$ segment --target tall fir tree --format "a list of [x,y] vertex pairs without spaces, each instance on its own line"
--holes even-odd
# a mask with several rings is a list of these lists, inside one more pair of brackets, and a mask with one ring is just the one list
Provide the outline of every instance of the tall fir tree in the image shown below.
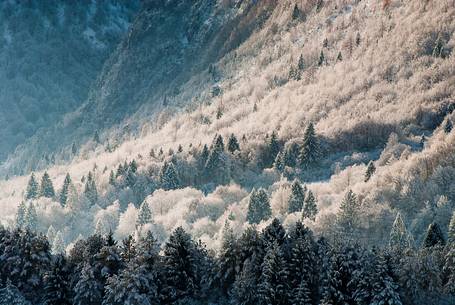
[[373,281],[373,297],[370,305],[381,305],[385,304],[392,305],[402,305],[402,304],[399,292],[399,288],[397,284],[393,278],[393,274],[390,273],[391,266],[389,266],[389,259],[387,257],[381,256],[378,261],[375,270]]
[[71,185],[72,181],[70,176],[69,173],[67,173],[64,180],[62,188],[60,192],[59,199],[61,206],[66,206],[68,199],[69,192]]
[[239,272],[239,262],[238,243],[233,231],[228,222],[226,222],[223,232],[222,243],[218,260],[218,266],[216,275],[216,279],[218,282],[222,291],[227,296]]
[[305,64],[303,54],[301,54],[298,61],[298,68],[301,72],[302,71],[305,69]]
[[160,177],[159,177],[162,188],[166,190],[173,190],[179,188],[180,184],[180,183],[177,171],[173,163],[171,162],[164,162],[163,166],[160,172]]
[[46,172],[44,172],[44,173],[41,180],[40,191],[40,196],[46,197],[49,198],[53,198],[55,195],[55,191],[52,182],[48,173]]
[[445,240],[441,229],[438,223],[435,222],[430,224],[427,230],[426,235],[423,242],[423,247],[428,248],[436,246],[444,246],[445,244]]
[[300,160],[302,167],[306,168],[315,165],[319,161],[320,157],[320,148],[319,141],[316,135],[313,123],[310,122],[304,133],[303,144],[301,148],[300,156]]
[[309,190],[306,196],[303,209],[302,214],[303,219],[307,218],[313,221],[315,221],[318,211],[316,198],[311,190]]
[[85,185],[84,192],[84,194],[90,202],[92,204],[93,204],[97,203],[98,199],[98,193],[95,180],[94,175],[91,171],[89,171]]
[[44,280],[43,301],[43,305],[72,305],[71,301],[70,280],[72,270],[70,266],[67,262],[65,256],[61,255],[54,256],[52,261],[50,270],[45,273]]
[[391,249],[396,251],[401,252],[412,247],[412,240],[410,235],[407,230],[401,215],[398,211],[395,220],[392,226],[392,229],[390,234],[389,245]]
[[260,188],[262,189],[257,190],[253,190],[250,195],[249,203],[248,207],[247,218],[248,222],[252,224],[257,224],[264,220],[270,219],[272,213],[271,212],[270,202],[267,194],[264,189]]
[[358,202],[357,197],[353,191],[349,190],[345,195],[342,201],[340,206],[340,210],[337,216],[337,223],[339,230],[340,228],[341,233],[345,234],[345,237],[350,238],[357,230],[359,226],[359,206]]
[[232,133],[229,138],[228,140],[228,144],[227,149],[231,154],[235,153],[235,151],[240,151],[240,146],[238,141],[235,135]]
[[449,119],[448,118],[445,122],[444,127],[444,131],[447,135],[448,134],[452,131],[453,127],[452,121]]
[[149,205],[147,201],[144,201],[141,205],[139,211],[137,220],[136,225],[138,227],[140,227],[144,225],[152,222],[152,214]]
[[280,144],[277,136],[276,131],[273,131],[271,135],[269,140],[267,142],[267,147],[266,160],[265,164],[267,168],[268,167],[272,166],[274,161],[276,157],[280,151]]
[[34,199],[38,198],[39,192],[39,186],[37,181],[36,180],[34,173],[32,173],[28,182],[25,199],[27,200]]
[[51,250],[54,255],[63,254],[65,254],[65,250],[63,236],[61,232],[59,230],[55,235],[55,236],[52,242],[52,248]]
[[277,155],[273,164],[274,169],[278,171],[279,172],[283,172],[285,168],[284,157],[284,152],[282,151],[280,151]]
[[5,286],[1,288],[0,289],[0,305],[32,305],[24,296],[18,288],[8,279]]
[[289,198],[288,205],[288,209],[289,213],[301,212],[304,206],[305,198],[306,187],[302,187],[298,180],[294,180],[294,181],[291,187],[291,194]]
[[369,181],[375,172],[376,170],[376,168],[373,162],[371,161],[370,161],[367,167],[366,174],[365,172],[365,177],[364,181],[367,182]]
[[450,244],[455,245],[455,211],[453,211],[451,219],[449,224],[448,233],[448,244]]
[[116,184],[116,178],[113,170],[110,171],[109,180],[109,184],[113,186],[117,185]]
[[224,144],[223,139],[221,135],[217,135],[214,140],[205,167],[205,171],[206,177],[210,177],[211,180],[217,183],[224,183],[228,181],[230,177],[229,176],[228,159],[224,152]]
[[446,256],[445,254],[444,261],[443,274],[445,275],[444,288],[444,292],[455,297],[455,246],[453,243],[447,247]]
[[34,203],[32,201],[28,206],[25,218],[25,229],[34,232],[37,230],[38,218]]
[[25,224],[26,224],[26,220],[27,208],[24,201],[22,201],[18,207],[18,209],[16,213],[16,227],[19,228],[24,228]]

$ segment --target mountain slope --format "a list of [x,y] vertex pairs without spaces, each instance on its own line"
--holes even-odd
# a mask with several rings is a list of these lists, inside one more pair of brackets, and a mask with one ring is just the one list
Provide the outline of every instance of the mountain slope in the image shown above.
[[139,6],[139,1],[3,1],[0,6],[0,120],[3,124],[0,130],[0,160],[2,160],[18,146],[35,134],[41,128],[47,128],[62,118],[63,114],[74,110],[86,100],[89,89],[99,72],[105,60],[117,45],[120,39],[128,29],[128,25]]

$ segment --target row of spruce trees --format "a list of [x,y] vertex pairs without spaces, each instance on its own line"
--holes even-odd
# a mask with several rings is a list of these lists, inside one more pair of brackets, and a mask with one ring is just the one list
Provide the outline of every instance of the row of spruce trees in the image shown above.
[[455,219],[452,220],[447,243],[435,228],[429,228],[422,249],[414,249],[404,242],[399,221],[393,225],[389,247],[367,249],[355,244],[345,243],[342,239],[329,242],[322,237],[316,238],[309,229],[299,222],[286,231],[278,220],[274,219],[261,233],[253,225],[237,236],[227,222],[224,229],[221,249],[216,253],[207,249],[201,242],[196,242],[180,227],[175,230],[164,245],[159,245],[150,232],[144,232],[135,240],[131,236],[118,243],[113,239],[112,234],[105,236],[95,234],[84,240],[79,240],[68,254],[52,255],[46,237],[29,231],[0,229],[0,304],[94,305],[193,304],[275,304],[279,305],[304,304],[390,304],[453,304],[455,297]]

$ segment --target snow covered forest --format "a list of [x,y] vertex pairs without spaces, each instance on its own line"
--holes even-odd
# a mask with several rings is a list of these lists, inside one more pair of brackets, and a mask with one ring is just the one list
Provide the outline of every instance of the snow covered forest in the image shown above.
[[[77,305],[140,304],[353,304],[455,305],[455,56],[455,1],[304,0],[210,1],[144,1],[141,8],[123,7],[121,1],[111,6],[91,5],[91,12],[102,11],[101,25],[108,23],[124,25],[134,9],[139,11],[126,34],[100,70],[85,99],[68,111],[56,107],[55,125],[41,128],[20,144],[0,166],[0,304],[73,304]],[[78,10],[78,18],[84,17],[85,3]]]

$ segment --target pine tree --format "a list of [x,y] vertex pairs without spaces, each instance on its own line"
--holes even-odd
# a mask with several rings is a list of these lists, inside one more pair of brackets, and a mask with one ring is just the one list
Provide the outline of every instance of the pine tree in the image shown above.
[[227,158],[224,152],[224,144],[223,139],[221,135],[217,135],[214,140],[205,166],[206,176],[211,178],[214,182],[222,183],[226,182],[229,178]]
[[279,172],[283,172],[285,168],[284,159],[284,154],[281,150],[277,155],[273,164],[274,169],[278,171]]
[[315,221],[318,211],[317,207],[317,203],[316,199],[311,190],[309,190],[304,203],[303,211],[302,215],[303,219],[307,218],[313,221]]
[[373,281],[373,297],[371,305],[381,305],[385,304],[392,305],[402,305],[399,292],[398,291],[399,287],[398,287],[389,271],[391,268],[386,257],[381,256],[378,261],[376,266],[375,275]]
[[43,176],[42,177],[40,188],[40,196],[45,196],[43,197],[51,198],[55,196],[55,193],[53,185],[51,180],[47,172],[44,172]]
[[288,209],[289,213],[301,212],[303,208],[305,200],[305,194],[306,188],[303,188],[300,183],[296,180],[295,179],[291,187],[291,194],[288,203]]
[[129,167],[133,173],[136,173],[138,168],[137,162],[134,159],[130,162]]
[[452,244],[455,245],[455,211],[454,211],[451,218],[448,231],[448,244]]
[[164,162],[164,164],[160,172],[160,183],[163,189],[168,190],[172,190],[176,189],[180,186],[180,182],[178,176],[177,171],[173,163],[171,162]]
[[111,170],[109,177],[109,184],[113,186],[117,185],[116,184],[116,178],[113,170]]
[[444,131],[447,135],[448,134],[452,131],[453,127],[452,121],[449,119],[447,119],[444,126]]
[[271,245],[276,242],[279,246],[282,246],[286,241],[286,232],[283,226],[280,221],[276,218],[274,218],[272,222],[264,229],[262,233],[262,237],[264,241],[264,245],[267,247]]
[[77,151],[77,147],[75,143],[72,143],[72,148],[71,149],[72,155],[76,155]]
[[51,245],[53,241],[57,233],[57,232],[53,226],[51,225],[50,225],[46,234],[47,240],[48,240]]
[[28,230],[32,231],[36,231],[37,229],[37,225],[38,219],[36,210],[34,205],[32,201],[28,206],[25,218],[25,228]]
[[55,236],[52,242],[52,252],[54,255],[61,254],[65,254],[65,250],[62,232],[58,231]]
[[27,208],[24,201],[22,201],[18,208],[16,215],[16,227],[19,228],[24,228],[24,227],[26,223],[26,218]]
[[367,167],[366,174],[365,172],[365,177],[364,181],[367,182],[369,181],[375,172],[376,170],[376,168],[373,162],[371,161],[370,161]]
[[444,246],[445,242],[444,237],[442,231],[437,223],[433,222],[435,223],[430,224],[427,231],[425,238],[423,242],[423,247],[428,248],[436,246]]
[[69,190],[72,182],[72,181],[70,176],[68,172],[64,180],[62,188],[60,193],[59,200],[60,204],[64,207],[67,203]]
[[301,54],[298,61],[298,68],[301,72],[302,71],[305,69],[305,64],[303,54]]
[[319,161],[320,155],[320,151],[319,142],[316,135],[313,123],[310,122],[308,126],[305,131],[302,148],[301,147],[300,158],[301,165],[305,168],[309,167],[315,164]]
[[72,269],[68,265],[64,256],[62,255],[58,255],[53,258],[50,270],[45,274],[44,279],[44,288],[43,305],[70,305],[71,303],[70,278]]
[[205,143],[201,152],[198,157],[198,167],[200,171],[204,170],[210,153],[207,145]]
[[218,260],[218,267],[216,277],[217,281],[218,281],[223,293],[227,295],[235,281],[236,277],[239,272],[238,251],[238,247],[237,240],[228,222],[226,222],[223,232],[222,243]]
[[102,303],[103,295],[103,286],[101,282],[97,279],[95,274],[95,270],[90,264],[86,263],[83,268],[79,279],[76,285],[75,285],[73,293],[74,293],[73,301],[74,305],[98,305]]
[[139,227],[152,222],[152,214],[147,201],[144,201],[141,205],[139,210],[138,217],[136,224],[137,227]]
[[321,50],[318,62],[318,66],[320,66],[324,65],[326,61],[325,59],[324,52]]
[[301,13],[297,5],[298,4],[295,4],[293,9],[292,18],[294,20],[300,19],[301,17]]
[[444,286],[444,292],[451,295],[455,296],[455,246],[451,245],[453,246],[449,246],[447,252],[445,256],[443,271],[445,275],[446,279]]
[[299,145],[297,143],[293,142],[286,148],[284,155],[284,164],[285,166],[294,167],[297,165],[299,157],[300,151]]
[[39,192],[39,188],[38,183],[36,180],[34,173],[32,173],[28,182],[25,199],[27,200],[31,199],[35,199],[38,198]]
[[406,249],[412,248],[412,242],[411,237],[407,230],[403,220],[401,214],[398,212],[394,222],[392,228],[390,235],[389,246],[393,249],[402,252]]
[[337,61],[342,61],[343,59],[341,51],[340,51],[337,56]]
[[270,166],[274,163],[273,162],[280,151],[280,144],[279,144],[277,135],[275,131],[273,131],[271,135],[270,139],[267,145],[268,147],[268,151],[269,157],[268,166]]
[[341,232],[349,235],[354,233],[358,229],[359,223],[359,206],[356,195],[350,189],[345,195],[342,201],[339,212],[337,216],[337,224],[341,231]]
[[436,40],[434,48],[432,53],[433,57],[443,57],[444,53],[443,55],[444,45],[443,41],[440,34],[439,36],[438,34],[437,40]]
[[257,224],[264,220],[270,219],[271,215],[271,209],[269,199],[267,194],[263,188],[256,191],[254,188],[250,195],[249,203],[248,207],[247,218],[248,222],[252,224]]
[[361,42],[361,39],[360,34],[361,33],[357,32],[356,39],[356,45],[359,46]]
[[271,245],[268,248],[262,264],[262,273],[259,280],[258,291],[259,304],[277,304],[275,305],[287,304],[289,300],[288,271],[279,245],[276,242]]
[[90,202],[91,204],[95,204],[98,200],[98,193],[94,176],[90,170],[87,177],[87,180],[85,184],[84,193],[87,198]]
[[233,132],[229,138],[228,142],[228,146],[227,148],[229,152],[233,154],[236,151],[240,151],[240,146],[238,141],[235,135],[234,136]]
[[0,305],[31,305],[31,304],[23,295],[16,286],[13,285],[9,279],[8,279],[6,283],[6,286],[0,289]]

